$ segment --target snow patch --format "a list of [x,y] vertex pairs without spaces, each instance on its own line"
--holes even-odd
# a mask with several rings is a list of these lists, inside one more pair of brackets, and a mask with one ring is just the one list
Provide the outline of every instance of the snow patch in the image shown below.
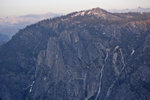
[[74,14],[71,16],[72,18],[78,16],[84,16],[85,15],[85,11],[80,11],[82,12],[76,12],[78,13]]
[[107,33],[104,32],[101,34],[105,35]]
[[81,14],[79,15],[84,16],[85,14],[85,12],[81,12]]
[[131,54],[132,56],[135,52],[135,50],[132,50]]
[[34,80],[30,86],[30,88],[29,92],[31,93],[32,92],[32,88],[35,82]]

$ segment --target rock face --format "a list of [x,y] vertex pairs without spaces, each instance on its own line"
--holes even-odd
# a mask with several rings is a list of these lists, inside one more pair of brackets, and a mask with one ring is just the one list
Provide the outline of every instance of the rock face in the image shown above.
[[150,60],[150,13],[144,13],[142,14],[138,13],[118,14],[109,13],[99,8],[95,8],[95,9],[68,14],[68,15],[52,19],[42,21],[30,26],[28,26],[24,29],[19,31],[8,43],[0,47],[0,100],[150,100]]

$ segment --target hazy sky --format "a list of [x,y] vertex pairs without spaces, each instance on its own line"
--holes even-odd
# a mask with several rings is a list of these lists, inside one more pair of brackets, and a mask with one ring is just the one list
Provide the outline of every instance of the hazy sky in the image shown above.
[[149,8],[150,6],[150,0],[0,0],[0,17],[4,17],[14,15],[19,15],[34,14],[38,14],[50,12],[57,13],[68,13],[73,11],[77,11],[80,10],[93,8],[98,7],[105,9],[116,9],[133,8],[137,8],[138,6],[146,8]]

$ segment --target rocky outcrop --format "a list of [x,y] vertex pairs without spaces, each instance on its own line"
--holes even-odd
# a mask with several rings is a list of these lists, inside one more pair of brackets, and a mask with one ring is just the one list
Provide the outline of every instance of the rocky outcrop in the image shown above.
[[[150,55],[149,51],[150,47],[149,38],[150,40],[150,17],[144,19],[136,18],[131,14],[132,18],[124,17],[125,15],[112,14],[101,9],[98,8],[86,11],[91,13],[89,14],[80,14],[81,12],[72,13],[68,15],[52,19],[42,21],[36,24],[27,27],[19,32],[6,44],[0,47],[0,98],[3,100],[150,100],[150,82],[149,78],[150,70],[150,60],[149,62]],[[102,14],[114,16],[112,19],[105,18],[100,16]],[[95,11],[101,14],[95,15]],[[138,15],[144,17],[144,15]]]

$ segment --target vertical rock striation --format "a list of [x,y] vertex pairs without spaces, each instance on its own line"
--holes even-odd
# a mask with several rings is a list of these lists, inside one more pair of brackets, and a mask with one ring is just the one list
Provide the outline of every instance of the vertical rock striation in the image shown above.
[[76,12],[60,17],[52,19],[44,20],[19,31],[9,42],[0,47],[0,99],[5,100],[150,100],[150,81],[149,77],[150,73],[150,41],[150,13],[145,13],[141,14],[137,13],[121,14],[113,14],[99,8],[96,8],[91,10]]

